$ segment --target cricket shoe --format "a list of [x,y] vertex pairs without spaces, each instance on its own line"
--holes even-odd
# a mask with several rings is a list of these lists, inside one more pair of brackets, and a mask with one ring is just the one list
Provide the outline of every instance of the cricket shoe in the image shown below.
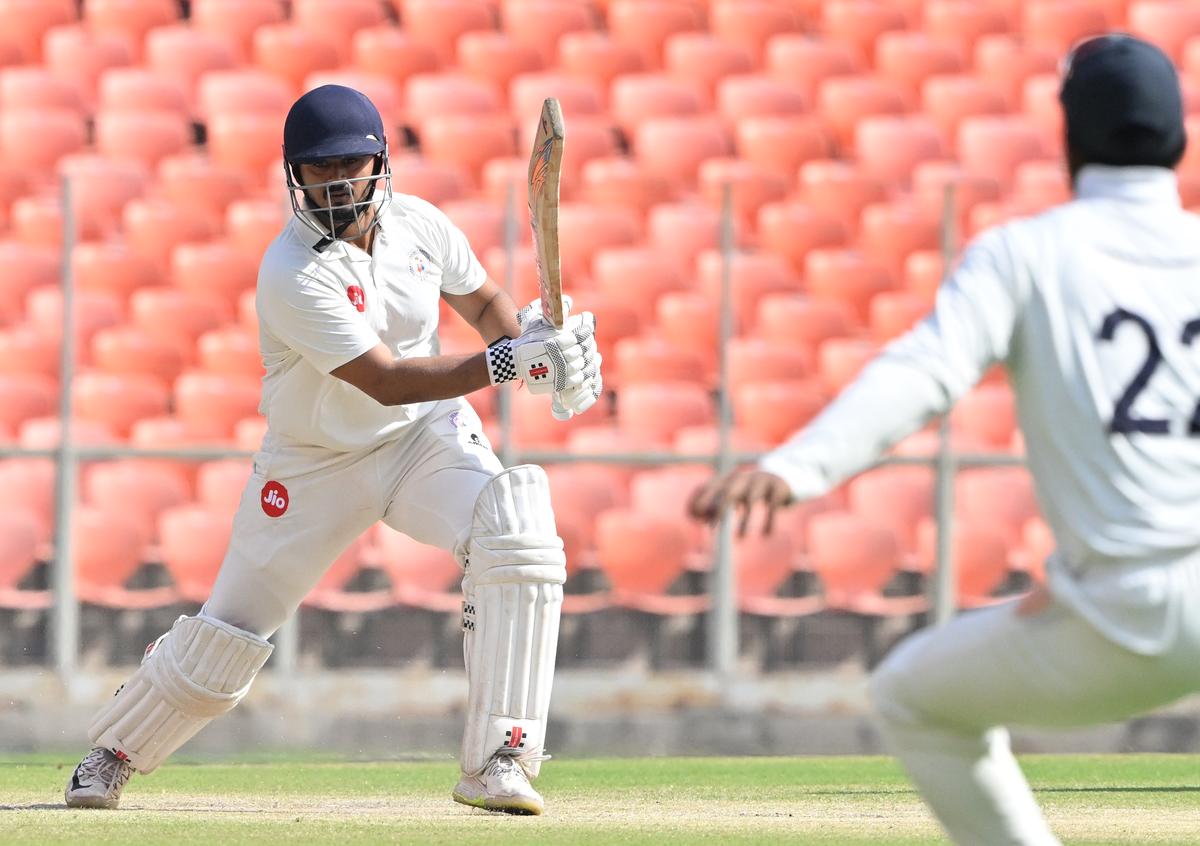
[[123,788],[133,772],[132,766],[107,749],[96,746],[77,766],[65,790],[65,802],[68,807],[116,809]]
[[544,808],[543,800],[539,793],[531,786],[528,775],[519,762],[513,755],[498,751],[479,774],[470,776],[464,774],[452,794],[454,800],[463,804],[487,810],[519,815],[541,815]]

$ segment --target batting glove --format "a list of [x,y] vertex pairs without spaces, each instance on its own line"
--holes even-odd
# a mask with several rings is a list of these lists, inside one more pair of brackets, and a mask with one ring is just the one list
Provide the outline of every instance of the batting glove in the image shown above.
[[538,394],[558,392],[583,384],[589,377],[584,375],[594,359],[590,353],[585,364],[585,351],[590,340],[594,350],[594,317],[589,311],[567,318],[566,325],[561,330],[546,326],[544,322],[533,320],[517,339],[502,339],[488,347],[486,357],[490,381],[495,384],[520,378],[524,380],[531,393]]
[[[541,297],[534,299],[527,305],[517,311],[516,318],[522,332],[539,322],[543,325],[547,325],[542,315]],[[570,312],[573,302],[571,295],[563,294],[563,308],[564,320]]]

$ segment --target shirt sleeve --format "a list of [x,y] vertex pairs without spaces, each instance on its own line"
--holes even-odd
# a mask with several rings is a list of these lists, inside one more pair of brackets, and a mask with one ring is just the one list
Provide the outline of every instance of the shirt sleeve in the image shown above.
[[898,441],[919,429],[934,416],[944,413],[979,380],[991,364],[1007,359],[1024,297],[1005,227],[985,234],[965,252],[962,262],[939,290],[933,311],[908,333],[892,343],[809,425],[760,460],[759,467],[784,479],[800,500],[821,496],[848,478],[868,468]]
[[279,340],[302,356],[321,372],[328,373],[380,344],[380,337],[362,318],[344,293],[335,291],[309,276],[297,274],[285,279],[276,278],[260,285],[256,303],[260,319]]
[[474,253],[465,234],[437,207],[425,201],[419,201],[430,223],[430,236],[432,244],[438,253],[436,257],[442,270],[441,290],[446,293],[460,295],[472,293],[482,286],[487,277],[486,272]]

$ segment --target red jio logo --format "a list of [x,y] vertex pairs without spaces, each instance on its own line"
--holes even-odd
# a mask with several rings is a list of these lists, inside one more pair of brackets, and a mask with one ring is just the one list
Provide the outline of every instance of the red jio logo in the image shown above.
[[268,481],[262,489],[261,507],[268,516],[274,518],[282,516],[286,511],[289,505],[288,492],[284,485],[275,481]]
[[365,294],[362,288],[356,285],[352,285],[347,288],[347,294],[352,305],[361,313],[365,311]]

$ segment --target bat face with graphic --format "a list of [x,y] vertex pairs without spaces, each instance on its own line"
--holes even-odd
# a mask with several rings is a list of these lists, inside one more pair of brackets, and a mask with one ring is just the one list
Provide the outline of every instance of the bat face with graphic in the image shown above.
[[544,102],[530,160],[528,176],[528,200],[543,317],[551,325],[561,329],[564,321],[558,226],[559,191],[564,140],[564,127],[560,104],[556,98],[547,98]]

